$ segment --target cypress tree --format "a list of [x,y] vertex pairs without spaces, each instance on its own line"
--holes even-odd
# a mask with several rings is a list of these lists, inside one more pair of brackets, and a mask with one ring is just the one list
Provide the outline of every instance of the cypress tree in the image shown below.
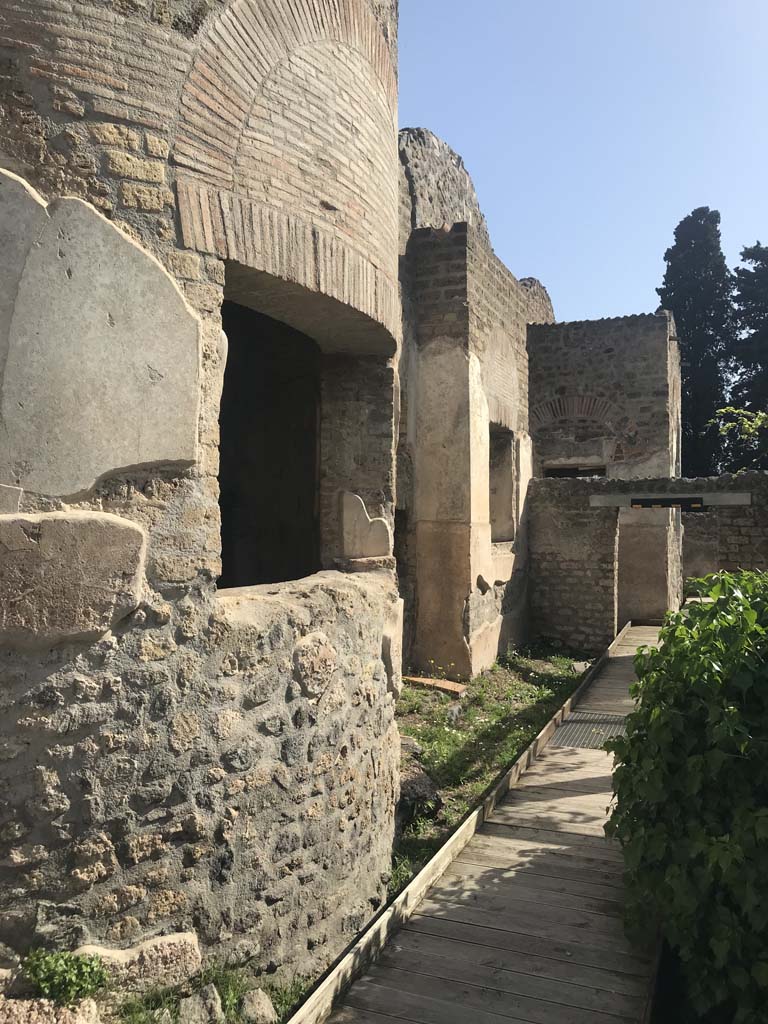
[[741,251],[742,266],[736,268],[736,309],[741,336],[734,348],[737,378],[733,391],[732,404],[756,412],[768,412],[768,247],[758,243]]
[[663,307],[674,314],[681,349],[682,367],[682,466],[684,476],[706,476],[718,474],[722,469],[724,440],[712,422],[718,409],[726,405],[726,362],[732,350],[735,331],[733,300],[734,282],[725,260],[721,245],[719,212],[702,206],[694,210],[679,223],[674,234],[674,243],[665,253],[666,270],[662,286],[657,289]]

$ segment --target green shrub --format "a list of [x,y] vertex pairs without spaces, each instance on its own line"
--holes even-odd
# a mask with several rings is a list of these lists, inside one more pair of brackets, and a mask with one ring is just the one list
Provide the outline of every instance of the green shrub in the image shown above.
[[108,973],[101,959],[96,956],[84,956],[66,952],[52,952],[37,948],[27,956],[22,965],[22,975],[35,989],[36,994],[52,1001],[61,1006],[71,1007],[83,999],[91,997],[106,988],[108,981]]
[[768,574],[743,572],[737,574],[721,573],[696,582],[692,590],[703,600],[669,617],[662,630],[660,650],[645,650],[636,657],[638,706],[628,719],[626,737],[610,741],[617,763],[613,780],[618,802],[605,830],[621,842],[627,871],[627,924],[636,937],[649,939],[658,928],[680,958],[690,1005],[699,1016],[711,1011],[713,1021],[765,1022],[768,1002]]

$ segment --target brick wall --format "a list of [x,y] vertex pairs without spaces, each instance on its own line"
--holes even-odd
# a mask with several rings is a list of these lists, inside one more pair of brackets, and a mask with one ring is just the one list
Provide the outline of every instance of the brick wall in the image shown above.
[[537,476],[545,465],[582,464],[605,466],[609,476],[639,478],[672,475],[679,470],[679,356],[672,323],[666,314],[633,316],[605,320],[532,326],[529,335],[531,432],[534,439]]
[[490,420],[518,433],[527,433],[529,417],[529,365],[526,341],[529,323],[551,323],[555,318],[546,289],[533,279],[517,280],[490,248],[478,232],[470,232],[469,239],[467,273],[471,347],[481,361],[484,389],[488,400]]
[[590,509],[589,496],[592,491],[591,481],[571,480],[533,480],[528,491],[527,509],[529,524],[529,592],[532,636],[554,640],[580,651],[595,653],[603,650],[615,637],[617,623],[617,599],[618,515],[616,509]]
[[750,506],[717,506],[700,513],[684,513],[683,569],[686,577],[699,576],[722,569],[732,571],[740,569],[768,571],[768,472],[751,472],[732,476],[681,481],[689,493],[709,493],[714,491],[749,492],[753,498]]

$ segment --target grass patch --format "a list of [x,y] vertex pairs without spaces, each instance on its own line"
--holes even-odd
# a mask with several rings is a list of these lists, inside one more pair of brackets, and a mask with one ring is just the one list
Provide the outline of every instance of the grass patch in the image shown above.
[[445,694],[406,684],[395,711],[401,733],[413,737],[423,749],[418,760],[434,781],[444,804],[437,815],[417,818],[406,827],[394,851],[392,874],[388,889],[392,895],[401,890],[414,874],[435,854],[450,833],[519,756],[576,687],[580,677],[574,667],[574,658],[560,650],[534,649],[510,652],[502,661],[470,681],[460,702]]
[[288,1020],[295,1009],[303,999],[305,994],[312,983],[310,980],[299,976],[286,985],[276,985],[266,982],[260,985],[270,997],[280,1020],[281,1024]]
[[206,967],[189,985],[187,991],[176,989],[159,990],[123,1001],[116,1010],[116,1020],[121,1024],[157,1024],[158,1020],[166,1020],[170,1017],[171,1024],[185,1024],[180,1018],[179,1007],[182,997],[214,984],[220,996],[226,1024],[244,1024],[245,1019],[241,1011],[244,997],[249,991],[261,987],[271,998],[281,1024],[288,1020],[310,984],[306,979],[299,977],[286,985],[280,986],[250,973],[247,968],[214,963]]
[[122,1024],[156,1024],[165,1010],[174,1024],[179,1021],[179,1008],[180,996],[178,992],[172,989],[165,989],[147,993],[142,996],[131,997],[121,1003],[116,1012],[116,1019]]

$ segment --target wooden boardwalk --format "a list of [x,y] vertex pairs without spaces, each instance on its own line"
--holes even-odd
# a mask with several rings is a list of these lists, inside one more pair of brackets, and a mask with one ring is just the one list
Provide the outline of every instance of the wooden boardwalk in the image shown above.
[[[536,1024],[639,1024],[645,1020],[652,989],[653,962],[628,944],[622,928],[622,863],[619,850],[604,837],[603,828],[611,795],[611,757],[599,749],[555,745],[556,739],[537,759],[425,897],[414,914],[342,1000],[331,1018],[332,1024],[391,1024],[395,1020],[424,1024],[502,1024],[509,1021]],[[578,705],[577,714],[587,712],[613,720],[632,709],[627,689],[634,678],[632,658],[638,645],[656,642],[657,628],[633,627],[625,633],[604,667]]]

